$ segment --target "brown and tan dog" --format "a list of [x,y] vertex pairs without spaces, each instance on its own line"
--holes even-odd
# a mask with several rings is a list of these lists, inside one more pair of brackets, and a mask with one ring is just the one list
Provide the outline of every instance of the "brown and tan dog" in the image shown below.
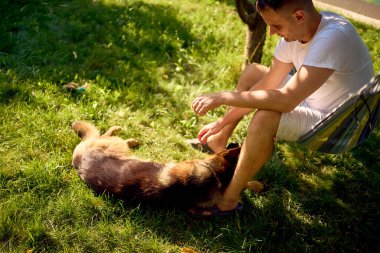
[[72,128],[78,133],[82,140],[76,147],[73,154],[72,164],[76,168],[81,179],[91,188],[98,193],[108,192],[117,197],[129,200],[133,200],[143,203],[163,205],[171,205],[184,208],[193,207],[205,208],[214,206],[221,196],[233,176],[240,151],[240,147],[227,150],[211,156],[203,160],[194,160],[186,161],[175,164],[169,164],[142,160],[130,155],[130,148],[138,145],[138,141],[131,139],[126,140],[111,135],[121,127],[111,127],[105,134],[101,135],[97,128],[91,124],[84,121],[77,121],[72,124]]

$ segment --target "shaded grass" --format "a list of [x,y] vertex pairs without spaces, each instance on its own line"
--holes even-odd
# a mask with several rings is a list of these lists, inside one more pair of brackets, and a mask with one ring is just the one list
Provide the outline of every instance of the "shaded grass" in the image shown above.
[[[79,118],[93,122],[104,131],[112,125],[121,125],[123,129],[119,136],[139,138],[142,144],[134,153],[144,158],[165,161],[181,161],[205,156],[188,147],[185,142],[186,138],[193,138],[201,125],[215,119],[223,113],[224,107],[201,118],[196,117],[190,109],[190,101],[199,93],[233,88],[239,75],[243,56],[244,28],[233,8],[233,1],[216,1],[208,0],[183,2],[151,0],[137,1],[96,1],[80,0],[62,1],[1,1],[0,49],[0,252],[20,252],[31,249],[35,252],[179,252],[181,247],[188,247],[200,252],[379,252],[379,146],[380,136],[377,130],[365,144],[349,153],[334,155],[315,153],[293,144],[279,142],[272,158],[256,178],[267,184],[267,192],[256,194],[246,191],[241,195],[246,207],[240,216],[195,221],[179,210],[153,208],[115,200],[107,196],[96,196],[80,180],[71,165],[71,153],[79,140],[70,129],[71,122]],[[355,23],[371,53],[376,71],[379,71],[379,31]],[[62,86],[70,81],[90,83],[90,88],[83,93],[68,92]],[[267,38],[263,63],[268,65],[277,37]],[[240,124],[233,139],[242,143],[244,139],[248,118]]]

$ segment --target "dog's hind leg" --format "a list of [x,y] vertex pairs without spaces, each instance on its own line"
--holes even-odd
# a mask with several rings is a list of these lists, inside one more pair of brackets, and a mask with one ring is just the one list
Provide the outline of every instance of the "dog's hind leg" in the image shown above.
[[116,133],[122,129],[122,127],[118,126],[114,126],[110,128],[107,132],[102,135],[103,136],[112,136],[116,134]]
[[87,122],[83,121],[76,121],[72,123],[72,128],[79,136],[82,140],[88,139],[89,138],[101,136],[97,128],[93,125]]

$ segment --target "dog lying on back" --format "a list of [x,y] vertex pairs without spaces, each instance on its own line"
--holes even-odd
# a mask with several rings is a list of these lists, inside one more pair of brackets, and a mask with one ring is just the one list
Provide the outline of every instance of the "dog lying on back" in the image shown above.
[[130,155],[130,148],[138,145],[138,141],[134,139],[125,140],[112,135],[121,127],[112,127],[102,136],[96,127],[89,123],[82,121],[72,123],[73,130],[77,132],[82,141],[74,149],[72,164],[76,168],[81,179],[97,193],[107,192],[119,198],[155,205],[170,205],[183,208],[194,207],[208,208],[215,205],[228,185],[234,173],[241,147],[227,150],[211,156],[203,160],[192,160],[181,162],[176,164],[145,161]]

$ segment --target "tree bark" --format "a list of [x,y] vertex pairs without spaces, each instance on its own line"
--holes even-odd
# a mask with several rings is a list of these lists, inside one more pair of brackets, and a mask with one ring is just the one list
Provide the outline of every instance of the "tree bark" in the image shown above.
[[235,0],[237,11],[241,19],[247,26],[245,46],[244,55],[243,69],[249,64],[255,62],[260,64],[263,52],[263,48],[266,36],[266,24],[256,9],[255,4],[248,0]]

